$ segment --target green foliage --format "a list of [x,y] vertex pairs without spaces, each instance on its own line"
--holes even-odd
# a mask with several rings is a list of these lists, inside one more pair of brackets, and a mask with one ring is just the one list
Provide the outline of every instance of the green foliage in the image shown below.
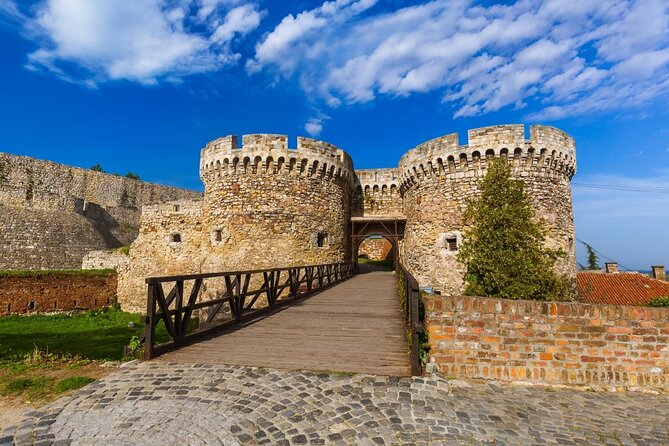
[[105,173],[104,169],[102,167],[99,163],[97,163],[91,167],[90,170],[98,172]]
[[558,276],[553,270],[556,260],[565,253],[544,247],[544,234],[542,224],[535,221],[534,214],[522,182],[511,178],[511,170],[505,159],[492,161],[486,175],[480,183],[481,196],[469,202],[465,215],[465,222],[470,226],[465,230],[463,243],[457,258],[467,266],[465,278],[466,294],[514,299],[547,300],[569,300],[568,279]]
[[135,180],[140,180],[139,174],[138,176],[137,174],[130,172],[129,172],[124,176],[127,178]]
[[115,270],[111,269],[89,269],[87,270],[0,270],[0,277],[36,277],[59,276],[108,276],[117,274]]
[[118,252],[122,254],[128,256],[130,252],[130,247],[128,244],[127,246],[123,246],[119,248],[118,247]]
[[56,391],[60,393],[72,390],[76,390],[96,380],[93,379],[93,378],[77,376],[62,379],[57,383],[55,387]]
[[588,264],[586,269],[589,270],[599,270],[600,268],[599,263],[599,259],[596,253],[592,247],[592,246],[586,243],[587,244],[585,244],[588,255]]
[[669,307],[669,296],[664,296],[666,297],[659,297],[654,299],[649,302],[648,306],[655,307]]

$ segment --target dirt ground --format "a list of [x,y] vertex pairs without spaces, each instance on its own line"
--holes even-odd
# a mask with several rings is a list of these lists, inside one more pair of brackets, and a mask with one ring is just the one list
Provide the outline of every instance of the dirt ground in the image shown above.
[[[28,390],[24,392],[0,395],[0,431],[16,424],[21,421],[24,413],[47,404],[57,399],[71,394],[75,391],[58,392],[54,386],[45,386],[45,388],[37,390]],[[46,378],[49,383],[55,383],[66,378],[75,377],[84,377],[98,379],[107,375],[118,369],[114,367],[102,367],[97,361],[83,365],[67,363],[52,364],[47,367],[38,367],[19,372],[6,368],[0,368],[0,381],[6,381],[19,378]]]

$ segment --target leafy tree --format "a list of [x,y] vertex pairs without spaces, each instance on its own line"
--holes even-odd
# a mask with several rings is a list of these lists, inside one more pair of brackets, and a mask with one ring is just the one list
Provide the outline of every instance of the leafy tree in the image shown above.
[[103,173],[105,172],[101,165],[98,163],[94,165],[90,168],[90,170],[98,172],[102,172]]
[[589,270],[599,270],[600,268],[599,263],[598,265],[599,260],[598,256],[590,244],[585,243],[586,248],[588,255],[588,264],[586,269]]
[[544,245],[545,238],[543,225],[535,220],[533,211],[522,182],[512,179],[510,167],[505,160],[494,160],[480,183],[481,196],[470,201],[464,215],[465,221],[468,226],[464,234],[464,240],[457,258],[466,265],[465,294],[516,299],[549,300],[570,300],[568,279],[555,273],[553,268],[557,259],[565,254],[559,250],[548,249]]
[[127,178],[128,178],[136,180],[140,180],[139,174],[138,176],[137,174],[130,172],[129,172],[124,176]]

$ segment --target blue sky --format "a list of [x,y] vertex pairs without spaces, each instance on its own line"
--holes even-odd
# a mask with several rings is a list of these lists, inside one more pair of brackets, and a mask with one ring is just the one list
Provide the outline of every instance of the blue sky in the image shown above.
[[0,151],[32,156],[87,168],[98,162],[109,172],[136,172],[145,180],[200,190],[198,171],[199,149],[209,140],[229,134],[276,133],[311,136],[334,143],[353,155],[356,168],[393,167],[403,152],[428,139],[469,128],[506,123],[540,123],[557,126],[577,138],[578,171],[574,183],[607,185],[635,191],[573,187],[577,236],[626,267],[646,269],[652,264],[669,264],[669,199],[669,3],[664,0],[552,1],[521,0],[516,2],[358,0],[273,2],[237,0],[56,0],[24,1],[0,0]]

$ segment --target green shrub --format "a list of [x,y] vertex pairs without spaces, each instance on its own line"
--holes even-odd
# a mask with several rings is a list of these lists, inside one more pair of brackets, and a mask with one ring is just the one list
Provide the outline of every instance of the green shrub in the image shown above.
[[649,302],[648,306],[655,307],[669,307],[669,296],[664,296],[666,297],[659,297],[654,299]]
[[14,379],[6,383],[3,389],[3,394],[6,395],[22,393],[26,391],[39,389],[44,388],[48,380],[44,377],[38,377],[36,378],[20,378]]
[[485,176],[480,183],[481,196],[468,203],[464,218],[467,225],[457,259],[466,265],[465,293],[471,295],[530,300],[570,300],[569,283],[566,278],[555,273],[554,266],[558,258],[565,255],[562,251],[545,248],[545,227],[536,218],[522,181],[514,180],[511,176],[511,170],[506,160],[499,159],[492,162]]

